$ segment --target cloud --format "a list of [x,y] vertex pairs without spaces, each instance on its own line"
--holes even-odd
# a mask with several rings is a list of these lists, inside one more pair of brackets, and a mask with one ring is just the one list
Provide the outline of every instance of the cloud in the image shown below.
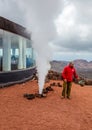
[[[83,4],[83,1],[77,1],[77,4],[75,0],[74,1],[72,0],[72,2],[67,1],[69,2],[65,3],[64,9],[61,11],[61,15],[60,13],[55,21],[55,24],[57,29],[58,37],[53,43],[53,46],[57,45],[58,46],[60,51],[62,51],[66,53],[73,52],[73,53],[76,52],[81,52],[82,55],[82,52],[90,52],[91,54],[92,50],[92,37],[91,39],[92,31],[92,24],[86,21],[88,20],[85,19],[90,18],[86,16],[88,15],[89,17],[89,11],[90,9],[90,12],[92,12],[91,7],[90,5],[90,8],[88,11],[86,9],[86,14],[84,13],[83,15],[83,5],[88,8],[87,4],[87,2],[86,0]],[[92,15],[91,13],[90,13],[91,17]],[[85,15],[86,17],[86,18],[84,17]],[[92,6],[92,1],[91,3]],[[92,18],[91,21],[92,23]],[[89,5],[91,4],[88,4]],[[84,19],[86,20],[83,20]]]
[[[33,37],[33,39],[37,39],[38,42],[39,40],[39,36],[41,40],[42,39],[40,43],[41,46],[44,46],[48,41],[48,44],[52,49],[58,55],[53,58],[60,56],[58,54],[58,53],[65,52],[65,55],[72,52],[71,57],[74,56],[73,52],[77,53],[77,52],[82,54],[80,56],[81,58],[85,51],[86,53],[85,58],[88,58],[88,54],[90,53],[90,57],[89,55],[90,60],[92,56],[91,52],[92,50],[92,7],[92,1],[90,0],[29,0],[25,1],[21,0],[0,0],[0,15],[5,17],[22,25],[25,26],[32,31],[32,34],[36,33],[37,35]],[[49,47],[49,46],[48,46],[47,51]],[[26,13],[29,12],[31,13]]]

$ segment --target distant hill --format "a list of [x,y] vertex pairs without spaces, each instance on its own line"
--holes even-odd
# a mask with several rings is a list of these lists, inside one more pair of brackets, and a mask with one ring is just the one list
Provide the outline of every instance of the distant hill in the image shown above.
[[85,60],[74,60],[75,67],[79,70],[85,70],[83,71],[88,70],[92,70],[92,61],[89,62]]
[[[79,75],[83,76],[81,77],[92,79],[92,61],[88,62],[88,61],[81,59],[76,60],[72,61],[74,62],[74,65]],[[51,61],[51,70],[53,70],[57,72],[61,72],[63,69],[68,63],[68,61]]]

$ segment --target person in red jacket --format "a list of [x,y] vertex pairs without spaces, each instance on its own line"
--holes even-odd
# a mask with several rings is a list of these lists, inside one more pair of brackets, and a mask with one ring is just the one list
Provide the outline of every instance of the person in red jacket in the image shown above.
[[69,62],[69,65],[65,67],[62,73],[63,83],[62,97],[65,98],[66,96],[69,100],[70,98],[71,89],[73,78],[77,78],[78,80],[78,76],[74,67],[74,66],[73,62]]

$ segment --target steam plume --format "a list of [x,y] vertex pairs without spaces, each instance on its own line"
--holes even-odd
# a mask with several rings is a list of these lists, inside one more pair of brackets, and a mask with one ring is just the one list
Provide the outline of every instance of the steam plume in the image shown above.
[[38,80],[39,86],[39,94],[42,94],[42,92],[44,85],[45,77],[47,73],[50,68],[50,64],[49,62],[51,58],[51,53],[50,53],[51,51],[49,46],[49,42],[47,36],[46,38],[47,30],[43,29],[45,30],[43,31],[42,27],[44,26],[45,29],[45,25],[46,23],[44,24],[43,22],[43,25],[40,25],[40,20],[34,10],[34,8],[30,7],[29,4],[20,0],[18,3],[17,3],[20,9],[25,12],[24,15],[24,16],[26,23],[26,27],[27,27],[31,30],[32,34],[33,46],[37,53],[36,61],[37,65],[38,76],[39,82]]

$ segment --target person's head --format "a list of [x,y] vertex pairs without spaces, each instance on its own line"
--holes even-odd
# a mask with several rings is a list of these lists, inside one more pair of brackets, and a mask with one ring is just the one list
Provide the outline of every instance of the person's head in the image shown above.
[[74,67],[74,63],[71,61],[70,63],[69,61],[69,65],[72,69]]

